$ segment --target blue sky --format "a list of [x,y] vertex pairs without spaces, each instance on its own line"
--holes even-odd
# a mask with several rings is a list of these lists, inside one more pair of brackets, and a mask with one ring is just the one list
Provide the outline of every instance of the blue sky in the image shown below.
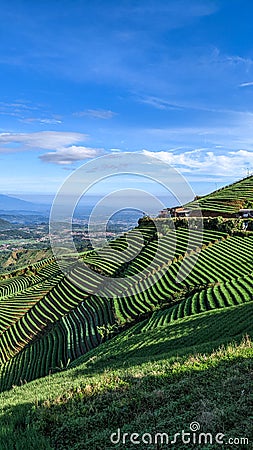
[[1,0],[0,77],[0,159],[1,169],[0,192],[14,194],[55,193],[69,173],[91,158],[118,152],[144,152],[146,156],[155,156],[179,169],[198,194],[240,178],[253,170],[253,4],[251,0],[190,0],[125,0],[56,0],[37,2],[30,0]]

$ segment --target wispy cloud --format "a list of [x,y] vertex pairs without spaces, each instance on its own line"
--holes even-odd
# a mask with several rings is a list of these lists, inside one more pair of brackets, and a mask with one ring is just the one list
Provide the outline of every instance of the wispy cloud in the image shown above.
[[145,104],[152,106],[155,108],[162,110],[169,109],[181,109],[185,107],[178,105],[175,103],[167,101],[169,100],[159,98],[154,96],[145,96],[147,97],[142,97],[138,99],[139,102]]
[[155,128],[144,128],[138,132],[138,134],[135,138],[133,129],[131,139],[139,139],[138,143],[141,145],[140,141],[142,137],[142,145],[151,147],[154,150],[164,150],[170,147],[187,147],[194,148],[207,147],[213,149],[218,146],[222,146],[225,151],[245,149],[251,151],[253,150],[253,114],[248,112],[229,112],[231,113],[213,117],[213,123],[201,123],[201,117],[198,125],[196,121],[190,126],[176,126]]
[[17,110],[20,112],[21,110],[26,111],[33,111],[38,109],[38,106],[27,103],[28,102],[19,101],[15,102],[0,102],[0,109],[3,109],[8,110],[8,108],[12,110]]
[[38,157],[43,161],[47,163],[52,163],[65,166],[71,164],[75,162],[97,157],[103,153],[103,149],[97,148],[90,148],[82,146],[71,146],[63,149],[59,149],[54,152],[47,153]]
[[245,82],[240,84],[239,87],[248,87],[253,86],[253,81],[249,82]]
[[28,113],[29,115],[33,114],[39,109],[37,105],[32,104],[22,101],[16,101],[12,102],[0,102],[0,114],[4,116],[8,116],[17,117],[18,119],[22,119],[26,117]]
[[87,135],[82,133],[68,132],[44,131],[43,132],[27,133],[0,133],[0,153],[6,153],[22,151],[33,150],[41,150],[45,149],[52,150],[62,148],[76,143],[81,142],[87,139]]
[[87,116],[96,119],[103,119],[105,120],[110,119],[117,115],[118,114],[110,110],[92,109],[88,109],[88,110],[76,112],[72,114],[77,117],[82,117]]
[[62,123],[61,117],[55,114],[51,114],[49,111],[45,111],[43,105],[34,104],[25,101],[21,101],[7,102],[0,102],[0,115],[7,116],[16,117],[19,122],[26,123],[32,123],[46,125],[58,125]]
[[45,125],[51,124],[52,125],[62,124],[62,120],[51,118],[40,118],[30,117],[25,119],[21,119],[19,120],[25,123],[37,123]]
[[[222,54],[220,59],[222,62],[222,60],[224,61],[235,65],[242,64],[247,67],[249,68],[253,64],[253,60],[250,58],[246,58],[239,55],[224,55],[222,58]],[[220,55],[220,52],[219,53]]]
[[[212,1],[206,0],[205,3],[193,0],[188,6],[189,6],[188,10],[185,10],[185,2],[182,0],[178,0],[176,3],[172,2],[162,2],[151,0],[142,5],[137,3],[132,2],[128,2],[127,6],[122,6],[118,8],[118,15],[122,15],[127,13],[131,18],[131,16],[137,20],[144,20],[148,18],[153,19],[154,15],[160,17],[164,19],[164,15],[171,17],[175,20],[174,26],[178,26],[183,22],[190,20],[195,17],[202,17],[210,15],[217,11],[217,5]],[[169,20],[169,25],[171,24]]]
[[[164,110],[176,110],[184,112],[188,110],[189,111],[203,112],[210,113],[232,115],[238,116],[241,115],[251,114],[242,110],[223,107],[214,107],[210,104],[204,104],[199,101],[194,99],[190,101],[185,100],[177,101],[169,101],[168,99],[154,96],[143,96],[139,97],[138,95],[134,94],[137,102],[139,103],[146,104],[152,106],[157,109]],[[247,85],[251,85],[250,83]]]

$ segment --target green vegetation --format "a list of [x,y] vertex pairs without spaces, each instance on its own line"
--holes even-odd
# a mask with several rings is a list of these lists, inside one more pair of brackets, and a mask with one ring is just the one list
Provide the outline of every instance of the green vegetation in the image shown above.
[[[253,332],[253,302],[244,305],[203,313],[197,316],[178,320],[160,328],[152,327],[146,330],[146,323],[139,324],[90,352],[76,361],[73,367],[67,370],[59,369],[58,373],[1,394],[0,441],[0,448],[4,450],[43,449],[64,449],[75,450],[79,449],[124,448],[123,444],[113,445],[110,441],[110,435],[120,427],[123,433],[168,432],[171,439],[174,434],[184,429],[188,431],[190,422],[195,421],[201,424],[201,431],[215,434],[220,432],[229,437],[246,437],[252,440],[252,427],[246,418],[252,414],[251,382],[253,348],[249,336],[242,338],[247,333],[252,336]],[[189,445],[185,446],[181,443],[177,448],[203,448],[203,446]],[[128,442],[126,448],[131,449],[136,447]],[[147,445],[139,445],[142,450]],[[147,448],[158,448],[153,445]],[[169,448],[164,445],[159,448]],[[218,446],[224,449],[228,446]]]
[[189,296],[185,295],[183,300],[168,309],[160,311],[152,315],[152,319],[148,323],[148,327],[157,327],[162,326],[178,319],[197,314],[210,310],[232,306],[252,301],[253,297],[253,291],[252,276],[246,276],[238,278],[232,279],[226,282],[222,282],[214,283],[214,286],[200,289]]
[[[87,266],[75,262],[67,277],[63,275],[53,257],[30,266],[25,274],[0,282],[1,301],[0,318],[1,333],[0,340],[0,386],[2,390],[9,389],[13,384],[17,384],[47,375],[95,347],[126,325],[128,326],[153,312],[177,303],[172,312],[172,317],[179,318],[217,307],[214,297],[209,303],[203,299],[205,295],[211,296],[210,288],[234,279],[232,288],[240,293],[238,278],[245,277],[250,280],[252,268],[252,260],[253,236],[229,236],[217,231],[205,230],[202,241],[199,230],[191,231],[191,241],[188,245],[189,232],[185,229],[178,229],[175,233],[168,229],[166,234],[158,239],[153,227],[142,227],[138,228],[111,242],[98,252],[92,250],[81,255]],[[123,288],[123,294],[120,286],[112,291],[110,283],[101,285],[100,274],[123,277],[127,283]],[[123,257],[131,253],[126,247],[131,238],[131,250],[136,251],[141,239],[145,244],[142,251],[133,259],[125,263]],[[176,274],[188,270],[189,264],[191,269],[183,282],[176,282]],[[246,298],[243,292],[237,303],[248,301],[251,291]],[[234,304],[229,298],[220,306],[226,306]],[[158,260],[154,258],[159,244],[161,249]],[[134,285],[129,278],[133,275],[137,278]],[[116,251],[114,258],[110,251],[111,247]],[[191,296],[194,300],[192,306],[189,306]],[[200,298],[198,306],[196,291]],[[108,330],[108,327],[113,327],[110,332],[101,330]],[[218,293],[218,287],[214,287],[214,292]],[[172,250],[176,243],[174,256]],[[102,287],[103,297],[99,294]]]
[[[89,249],[78,255],[78,259],[62,254],[59,266],[51,253],[0,278],[0,394],[2,407],[0,418],[0,449],[89,449],[136,448],[136,444],[118,445],[110,444],[110,434],[120,428],[124,432],[149,433],[169,431],[171,437],[189,426],[192,421],[199,422],[204,432],[223,433],[230,437],[250,437],[251,429],[247,416],[251,417],[250,376],[252,372],[253,298],[252,268],[253,238],[250,225],[245,229],[242,219],[204,218],[204,231],[202,235],[198,218],[168,220],[143,217],[136,228],[109,242],[103,248]],[[224,204],[227,208],[225,215],[229,214],[229,208],[249,205],[252,197],[252,179],[248,178],[198,200],[208,207]],[[167,448],[162,445],[156,446],[152,444],[149,448]],[[197,449],[202,447],[192,444],[191,448]],[[190,448],[181,443],[180,449]],[[142,444],[137,448],[148,448]]]
[[216,215],[235,215],[242,208],[250,208],[253,200],[253,177],[249,175],[249,177],[217,190],[209,194],[202,197],[199,197],[194,201],[187,204],[186,207],[194,210],[196,206],[200,207],[202,211],[205,215],[209,213],[216,213]]

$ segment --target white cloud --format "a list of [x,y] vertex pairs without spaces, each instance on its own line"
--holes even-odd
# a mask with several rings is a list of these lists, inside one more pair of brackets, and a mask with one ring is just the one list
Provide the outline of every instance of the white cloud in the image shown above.
[[247,171],[253,172],[253,152],[246,150],[231,151],[225,154],[218,154],[213,151],[213,149],[196,149],[192,150],[179,153],[175,153],[172,151],[168,151],[152,152],[148,150],[143,150],[142,153],[147,156],[155,157],[179,169],[183,173],[191,174],[197,178],[198,180],[200,175],[230,177],[242,177],[246,175]]
[[80,145],[81,146],[75,145],[79,142],[83,142],[87,137],[87,135],[81,133],[67,132],[43,131],[45,132],[29,133],[0,133],[0,153],[11,153],[23,151],[42,150],[49,150],[49,152],[39,156],[42,161],[62,165],[70,164],[76,161],[80,161],[89,158],[93,158],[101,154],[104,150],[95,148],[91,148]]
[[49,163],[54,163],[60,165],[68,165],[78,161],[81,161],[90,158],[94,158],[98,156],[103,153],[103,149],[94,148],[90,148],[82,146],[73,146],[75,145],[62,149],[57,150],[54,152],[47,153],[38,157],[43,161]]

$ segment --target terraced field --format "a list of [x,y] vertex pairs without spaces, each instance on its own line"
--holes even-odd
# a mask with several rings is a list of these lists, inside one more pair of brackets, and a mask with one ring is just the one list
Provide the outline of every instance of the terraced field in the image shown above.
[[[97,370],[107,362],[108,353],[113,360],[115,365],[120,365],[120,359],[126,361],[126,367],[128,359],[133,358],[137,365],[141,365],[142,361],[148,357],[152,360],[158,354],[165,358],[178,356],[182,353],[192,353],[195,347],[204,352],[208,348],[217,348],[221,343],[231,342],[231,340],[238,341],[247,334],[251,338],[253,335],[253,301],[237,306],[231,306],[227,308],[204,312],[194,316],[181,318],[174,321],[167,321],[157,327],[157,322],[153,318],[140,322],[122,333],[100,347],[79,358],[70,365],[71,369],[77,367],[85,363],[87,367],[96,366]],[[167,311],[162,311],[161,315],[167,316]],[[96,354],[96,358],[92,359]]]
[[[202,431],[214,434],[222,432],[228,437],[248,438],[240,445],[230,447],[249,449],[252,442],[252,424],[250,418],[252,411],[252,360],[253,351],[251,338],[253,334],[253,301],[241,305],[207,312],[177,320],[161,327],[155,325],[147,330],[145,320],[77,359],[67,369],[0,394],[0,448],[4,450],[38,450],[108,449],[125,447],[130,450],[137,447],[127,439],[126,444],[112,445],[109,437],[120,428],[123,433],[136,432],[142,436],[144,432],[169,432],[171,437],[182,429],[189,431],[189,423],[198,421]],[[213,447],[204,445],[203,440],[201,445],[192,444],[189,448],[196,450]],[[164,449],[172,446],[163,442],[159,448]],[[137,446],[143,450],[147,448],[147,442]],[[178,449],[187,449],[179,440]],[[228,450],[228,445],[218,445],[223,450]],[[148,447],[154,449],[158,447],[155,443]]]
[[212,193],[202,197],[195,201],[191,202],[186,205],[187,208],[192,209],[196,208],[197,203],[203,212],[208,212],[208,211],[222,215],[224,213],[235,215],[241,208],[248,207],[248,202],[253,202],[253,177],[251,176],[244,179],[225,187],[218,190]]
[[177,304],[165,310],[159,311],[153,314],[144,329],[151,329],[167,325],[172,322],[182,318],[208,311],[238,305],[249,302],[253,302],[253,275],[251,274],[243,277],[232,279],[226,282],[218,282],[212,287],[206,289],[202,289],[187,297]]
[[[206,229],[201,233],[196,224],[194,229],[179,228],[171,231],[170,225],[159,227],[161,222],[144,221],[140,222],[139,226],[104,246],[80,254],[78,260],[62,254],[60,265],[52,258],[48,258],[24,269],[23,275],[16,275],[9,279],[0,281],[0,389],[5,390],[15,385],[38,378],[66,367],[73,361],[96,347],[115,333],[138,322],[148,319],[145,323],[146,329],[159,328],[184,318],[197,315],[210,310],[226,309],[231,306],[252,302],[253,289],[252,277],[253,257],[253,235],[249,233],[234,235]],[[245,179],[238,185],[237,183],[215,193],[216,201],[226,204],[251,198],[252,179]]]
[[[194,288],[203,289],[213,283],[222,283],[251,273],[253,239],[249,237],[230,237],[222,233],[205,230],[203,236],[197,231],[191,231],[191,240],[189,245],[189,232],[185,229],[180,229],[175,233],[170,232],[158,241],[162,250],[159,260],[153,262],[158,246],[157,236],[153,229],[140,229],[129,233],[108,244],[105,248],[88,252],[80,256],[86,265],[76,263],[69,272],[68,276],[64,276],[54,260],[41,262],[30,269],[35,275],[18,277],[1,282],[2,294],[0,301],[0,359],[1,389],[7,389],[23,380],[28,381],[64,367],[83,354],[100,344],[110,333],[110,327],[117,327],[126,323],[133,322],[144,314],[150,314],[164,305],[172,304],[178,301],[178,295],[183,297]],[[185,271],[197,255],[198,260],[193,269],[182,283],[176,283],[176,275],[180,268]],[[111,291],[110,277],[119,274],[125,281],[121,289],[119,284]],[[180,310],[175,317],[182,317],[181,309],[189,302],[188,298],[180,303]],[[192,313],[202,312],[203,308],[192,306]],[[138,253],[140,245],[144,243],[143,249]],[[135,276],[135,283],[132,282],[131,276]],[[105,280],[101,282],[101,273]],[[179,308],[177,304],[172,310]],[[176,236],[175,252],[173,253]],[[131,259],[134,253],[136,258]]]
[[[148,278],[140,278],[136,284],[134,291],[132,285],[129,291],[125,290],[125,297],[114,297],[114,303],[116,312],[122,323],[133,319],[136,315],[149,311],[166,303],[171,303],[178,298],[174,295],[182,291],[184,298],[190,290],[197,289],[205,289],[211,284],[221,283],[242,276],[251,274],[253,258],[252,254],[253,244],[253,237],[232,237],[213,243],[204,248],[199,252],[197,261],[195,261],[196,256],[196,252],[186,256],[183,260],[179,259],[167,265],[163,264],[152,274]],[[184,281],[180,283],[176,283],[176,277],[181,268],[183,272],[190,264],[191,270]]]

